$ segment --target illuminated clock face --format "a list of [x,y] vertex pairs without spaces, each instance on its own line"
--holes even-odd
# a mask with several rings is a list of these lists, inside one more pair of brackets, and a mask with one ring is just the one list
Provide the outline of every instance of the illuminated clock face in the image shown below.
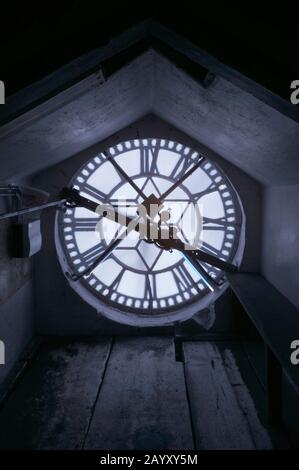
[[[108,149],[87,162],[72,179],[71,185],[80,191],[80,195],[99,204],[111,204],[118,212],[133,218],[138,216],[138,207],[144,200],[136,189],[136,185],[146,197],[154,196],[158,199],[169,189],[168,193],[163,202],[163,209],[169,212],[169,222],[178,227],[179,237],[185,242],[232,264],[240,255],[240,241],[242,226],[242,211],[238,196],[227,178],[217,166],[194,150],[176,142],[153,138],[124,142]],[[90,303],[107,316],[123,323],[138,324],[138,319],[144,319],[139,324],[150,325],[168,323],[192,315],[215,299],[223,287],[224,272],[210,265],[203,264],[204,269],[222,286],[218,289],[198,272],[179,250],[167,251],[154,244],[141,239],[137,231],[131,231],[108,256],[89,273],[70,284]],[[58,243],[63,254],[60,258],[64,270],[79,275],[91,266],[123,229],[119,224],[81,207],[68,208],[57,216]],[[180,182],[185,174],[198,162],[202,162],[189,177]],[[112,158],[125,173],[126,179],[111,162]]]

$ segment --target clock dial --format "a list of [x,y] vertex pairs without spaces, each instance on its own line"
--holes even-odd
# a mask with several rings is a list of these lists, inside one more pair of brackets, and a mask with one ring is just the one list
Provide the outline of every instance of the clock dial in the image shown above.
[[[242,212],[239,200],[229,180],[217,166],[194,150],[179,143],[161,139],[139,139],[119,144],[96,156],[82,167],[72,179],[71,184],[85,197],[97,203],[111,204],[121,213],[134,218],[138,216],[138,207],[147,197],[163,198],[163,210],[168,211],[170,223],[178,227],[178,236],[182,241],[228,262],[234,262],[238,248],[242,224]],[[121,312],[133,312],[140,316],[162,317],[164,312],[175,312],[191,304],[197,304],[200,310],[200,301],[217,289],[191,265],[181,252],[175,250],[171,252],[162,249],[154,243],[148,243],[140,238],[136,231],[132,231],[128,236],[124,237],[111,253],[87,275],[83,275],[78,282],[98,299],[99,305],[106,305]],[[124,229],[121,225],[80,207],[72,208],[68,207],[65,213],[59,213],[57,220],[60,240],[69,270],[77,274],[84,273],[115,238],[121,235]],[[203,267],[220,286],[224,280],[224,273],[218,268],[202,263]]]

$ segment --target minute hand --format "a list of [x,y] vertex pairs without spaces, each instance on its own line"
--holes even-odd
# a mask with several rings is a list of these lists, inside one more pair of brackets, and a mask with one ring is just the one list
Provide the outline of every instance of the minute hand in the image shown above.
[[[176,249],[183,253],[186,258],[196,267],[197,267],[199,263],[205,263],[209,264],[226,272],[235,272],[239,269],[237,266],[222,260],[201,250],[184,243],[180,239],[176,238],[174,239],[165,241],[164,243],[166,248]],[[159,240],[159,245],[163,246],[163,240]]]
[[105,260],[108,256],[120,243],[123,239],[124,238],[121,237],[114,239],[107,247],[103,253],[95,259],[93,263],[87,268],[83,271],[79,273],[74,273],[70,274],[69,272],[66,272],[67,277],[69,277],[72,281],[76,281],[83,277],[84,276],[90,274],[101,262]]
[[186,180],[191,174],[199,168],[205,159],[205,157],[201,157],[199,161],[189,170],[177,181],[167,190],[159,197],[160,202],[163,202],[170,193],[175,190],[178,186],[182,184],[182,182]]
[[110,155],[106,152],[108,151],[105,151],[103,152],[107,159],[114,167],[119,174],[123,177],[144,200],[146,199],[146,195],[144,193],[135,183]]

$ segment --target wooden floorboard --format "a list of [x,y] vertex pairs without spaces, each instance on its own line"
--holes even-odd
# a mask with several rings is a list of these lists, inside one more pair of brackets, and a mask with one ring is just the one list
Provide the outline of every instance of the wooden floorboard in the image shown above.
[[136,449],[153,450],[232,449],[271,449],[271,442],[267,433],[261,424],[249,392],[243,381],[230,348],[210,342],[189,342],[183,344],[185,364],[175,361],[173,337],[139,337],[105,338],[93,340],[52,340],[44,345],[0,410],[0,449],[60,449],[131,450]]
[[161,337],[118,338],[113,347],[85,445],[86,449],[120,450],[135,449],[149,450],[193,449],[193,439],[182,364],[175,362],[174,348],[172,338]]
[[80,449],[84,442],[110,350],[111,338],[85,341],[64,341],[52,342],[44,346],[26,373],[0,410],[0,448],[5,449]]
[[271,449],[272,445],[269,436],[259,421],[255,407],[248,390],[243,381],[233,356],[230,351],[226,350],[223,357],[215,343],[207,342],[188,342],[183,345],[185,364],[185,370],[187,386],[192,412],[193,427],[195,436],[197,450],[231,449],[240,450]]

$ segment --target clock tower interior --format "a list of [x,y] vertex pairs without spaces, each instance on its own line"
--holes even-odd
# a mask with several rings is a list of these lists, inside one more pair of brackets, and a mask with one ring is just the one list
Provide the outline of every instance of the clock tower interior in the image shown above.
[[299,109],[249,75],[207,52],[194,40],[157,21],[148,20],[119,33],[99,47],[69,61],[14,91],[0,111],[0,241],[0,422],[5,423],[5,433],[0,429],[0,449],[215,449],[298,449],[299,435],[299,350],[299,220],[298,213],[299,191]]

